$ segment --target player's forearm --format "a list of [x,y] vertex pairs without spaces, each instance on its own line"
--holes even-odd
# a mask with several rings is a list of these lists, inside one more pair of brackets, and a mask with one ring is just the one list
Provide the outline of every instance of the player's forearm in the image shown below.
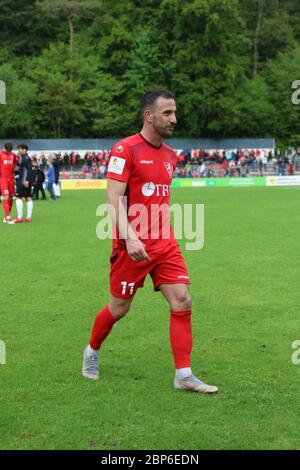
[[116,226],[119,232],[119,237],[126,240],[130,240],[130,239],[134,240],[138,238],[134,231],[130,225],[128,220],[126,204],[125,205],[126,198],[121,195],[113,195],[109,194],[107,199],[110,215],[114,226]]

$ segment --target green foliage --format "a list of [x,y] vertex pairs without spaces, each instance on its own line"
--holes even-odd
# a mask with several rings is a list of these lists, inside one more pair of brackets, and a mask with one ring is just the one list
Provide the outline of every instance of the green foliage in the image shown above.
[[83,101],[86,114],[87,121],[92,123],[85,137],[98,137],[99,135],[118,136],[120,132],[126,132],[128,123],[126,119],[119,99],[122,93],[123,88],[121,83],[111,74],[100,71],[94,75],[91,87],[87,88],[82,94]]
[[273,121],[276,135],[290,143],[299,145],[300,123],[300,105],[296,105],[292,103],[292,94],[296,91],[292,89],[292,83],[300,78],[300,46],[287,53],[280,53],[276,59],[268,62],[263,75],[270,90],[269,99],[274,106],[275,110],[273,117]]
[[239,135],[246,137],[260,136],[263,137],[271,137],[275,135],[274,122],[274,117],[276,114],[276,108],[270,100],[270,88],[263,78],[262,76],[257,76],[252,79],[247,80],[244,84],[239,93],[237,106],[238,118],[240,124],[239,127],[240,128]]
[[35,136],[36,132],[36,129],[34,117],[36,109],[35,106],[36,86],[26,78],[20,76],[16,70],[10,64],[0,65],[0,78],[5,82],[6,90],[6,105],[0,105],[0,124],[1,134],[10,138],[15,136],[31,138]]
[[[237,136],[271,136],[294,141],[299,135],[299,109],[291,103],[291,82],[300,78],[300,69],[297,60],[300,43],[300,10],[298,0],[186,0],[115,0],[61,0],[19,0],[17,11],[13,0],[0,0],[0,65],[9,67],[16,72],[15,81],[20,90],[8,95],[6,115],[17,105],[10,101],[18,96],[27,103],[26,123],[21,129],[17,119],[8,118],[9,126],[1,119],[0,132],[4,137],[8,133],[17,136],[20,132],[41,137],[97,137],[128,134],[137,131],[139,126],[138,103],[140,95],[146,90],[159,86],[171,89],[176,95],[178,110],[177,135],[214,137]],[[0,80],[6,79],[2,73]]]
[[143,28],[139,27],[136,31],[134,46],[129,57],[129,61],[128,68],[124,76],[125,84],[125,90],[126,104],[128,112],[128,125],[130,132],[134,132],[140,124],[141,119],[137,111],[139,108],[139,98],[151,88],[165,87],[165,82],[164,69],[162,65],[163,58],[157,40],[154,36],[150,28]]
[[0,0],[0,47],[5,48],[12,53],[20,57],[30,55],[41,52],[43,48],[47,46],[53,39],[58,40],[63,39],[63,31],[62,24],[54,21],[49,17],[45,16],[41,16],[39,11],[36,7],[36,0],[18,0],[17,5],[15,0]]
[[42,55],[31,61],[31,66],[28,72],[31,79],[36,85],[38,89],[38,93],[36,99],[39,109],[39,113],[36,119],[45,137],[47,134],[56,137],[63,137],[81,122],[81,103],[79,90],[80,88],[80,80],[71,80],[70,75],[76,68],[76,58],[70,59],[68,48],[65,44],[59,43],[51,45],[49,49],[44,50]]
[[291,10],[292,6],[285,2],[278,0],[240,0],[242,14],[247,27],[247,34],[252,44],[253,50],[255,40],[257,40],[259,68],[261,68],[266,60],[274,57],[281,51],[290,46],[295,45],[294,40],[294,32],[290,25],[292,18]]
[[69,41],[71,48],[71,52],[73,52],[74,38],[74,19],[93,18],[93,15],[99,12],[99,8],[102,3],[98,0],[85,0],[84,2],[81,0],[37,0],[36,5],[37,9],[43,12],[51,18],[57,21],[61,18],[67,20],[69,32]]
[[244,57],[247,50],[247,43],[243,34],[243,25],[238,13],[236,0],[195,0],[191,2],[187,2],[176,21],[176,38],[175,42],[176,58],[176,68],[171,80],[171,87],[178,97],[179,109],[179,115],[183,121],[183,127],[185,135],[225,135],[233,131],[231,126],[235,126],[235,90],[243,80],[245,61]]

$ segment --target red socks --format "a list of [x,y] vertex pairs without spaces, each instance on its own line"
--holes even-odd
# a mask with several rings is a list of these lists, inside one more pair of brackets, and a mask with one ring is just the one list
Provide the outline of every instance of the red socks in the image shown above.
[[9,200],[6,200],[6,199],[2,201],[4,213],[5,213],[5,217],[8,217],[10,214],[10,209]]
[[[185,311],[171,311],[170,320],[170,338],[176,369],[190,367],[191,364],[190,357],[192,349],[192,337],[191,310]],[[104,309],[99,312],[95,320],[90,341],[90,347],[95,350],[99,350],[103,342],[110,332],[114,324],[117,320],[114,318],[109,310],[107,305]]]
[[191,310],[187,310],[185,311],[171,311],[170,320],[170,338],[173,355],[176,369],[190,367],[191,363],[190,357],[192,349],[192,333],[191,314]]
[[108,305],[99,312],[95,320],[94,325],[92,331],[90,342],[90,347],[95,350],[99,350],[102,343],[109,334],[114,324],[117,320],[114,318],[109,310]]

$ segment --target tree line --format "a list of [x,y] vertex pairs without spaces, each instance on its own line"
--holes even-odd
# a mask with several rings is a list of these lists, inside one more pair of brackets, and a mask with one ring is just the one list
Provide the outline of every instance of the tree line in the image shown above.
[[95,137],[123,136],[136,132],[140,125],[138,102],[141,94],[154,87],[163,87],[174,91],[178,107],[178,124],[175,135],[183,137],[275,137],[286,144],[293,145],[300,143],[300,105],[292,104],[293,82],[300,79],[300,2],[296,0],[141,0],[20,0],[0,0],[0,78],[6,85],[6,104],[0,106],[0,134],[2,138]]

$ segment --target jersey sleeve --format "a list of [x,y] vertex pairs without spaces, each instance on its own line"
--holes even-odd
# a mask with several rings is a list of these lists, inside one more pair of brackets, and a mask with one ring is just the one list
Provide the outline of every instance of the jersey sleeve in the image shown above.
[[132,154],[129,146],[122,143],[117,143],[112,149],[109,156],[109,161],[107,174],[107,178],[115,179],[119,181],[127,183],[133,168]]

